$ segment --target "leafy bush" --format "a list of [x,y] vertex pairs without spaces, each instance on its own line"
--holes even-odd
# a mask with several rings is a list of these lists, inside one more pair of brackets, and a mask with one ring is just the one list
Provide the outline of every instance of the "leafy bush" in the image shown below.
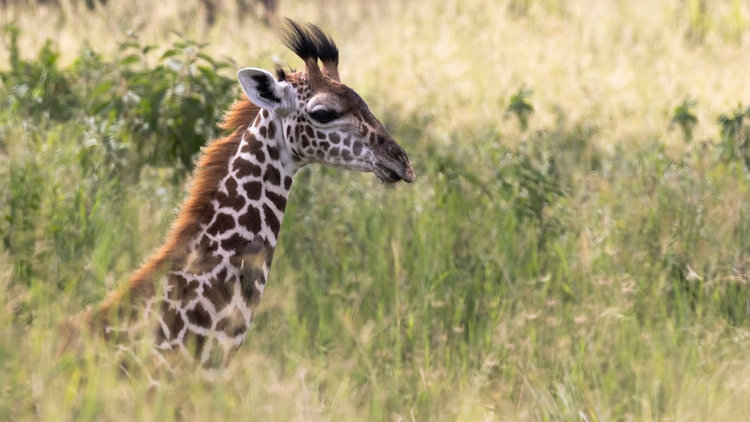
[[548,141],[542,135],[522,144],[513,151],[508,151],[507,160],[497,169],[497,176],[500,186],[500,191],[505,200],[510,203],[519,221],[529,220],[537,227],[539,238],[538,242],[539,248],[543,248],[549,236],[558,232],[561,228],[559,220],[549,211],[564,194],[561,178],[557,166],[556,157],[552,152]]
[[673,115],[670,124],[670,128],[679,127],[686,142],[692,141],[694,128],[698,122],[698,120],[694,113],[694,107],[696,106],[697,102],[686,97],[673,111]]
[[69,118],[79,103],[77,98],[72,91],[70,78],[58,66],[58,54],[54,49],[51,42],[47,41],[38,53],[36,59],[31,61],[25,61],[20,59],[18,44],[19,29],[12,25],[5,28],[5,34],[9,37],[10,71],[0,72],[0,80],[8,92],[3,96],[5,105],[11,112],[25,115],[44,116],[57,120],[65,120]]
[[108,116],[107,122],[113,127],[126,124],[130,132],[131,140],[139,155],[149,163],[161,165],[179,165],[186,170],[191,170],[194,157],[204,143],[217,135],[216,125],[227,106],[236,96],[235,81],[218,73],[221,69],[235,67],[228,62],[215,60],[200,51],[206,46],[190,41],[182,40],[175,43],[159,57],[157,64],[152,67],[148,65],[147,54],[155,46],[143,46],[133,41],[122,43],[120,50],[122,56],[116,61],[121,84],[114,84],[110,81],[103,81],[96,89],[106,92],[103,98],[93,104],[91,110],[94,114]]
[[520,87],[511,97],[505,113],[506,117],[512,115],[517,118],[522,131],[526,131],[528,127],[528,120],[530,116],[534,111],[533,105],[528,100],[534,91],[525,87]]
[[750,107],[744,108],[740,105],[734,111],[720,115],[718,121],[721,127],[720,140],[718,147],[719,154],[722,159],[729,161],[738,161],[744,164],[746,170],[750,171],[750,124],[748,124],[746,119],[750,120]]
[[181,172],[191,170],[195,155],[206,141],[215,137],[218,132],[216,125],[225,109],[238,93],[234,80],[220,74],[221,70],[234,67],[230,61],[213,59],[201,51],[206,46],[183,38],[175,42],[150,64],[151,55],[158,49],[152,45],[141,45],[136,41],[123,42],[114,60],[106,61],[85,45],[72,67],[61,68],[57,62],[58,55],[50,42],[46,43],[34,60],[21,60],[18,53],[18,30],[11,26],[5,31],[9,39],[11,63],[10,69],[0,74],[5,91],[3,109],[39,122],[48,119],[61,121],[76,118],[89,128],[88,139],[102,146],[114,163],[122,163],[125,155],[136,169],[143,165],[174,166]]

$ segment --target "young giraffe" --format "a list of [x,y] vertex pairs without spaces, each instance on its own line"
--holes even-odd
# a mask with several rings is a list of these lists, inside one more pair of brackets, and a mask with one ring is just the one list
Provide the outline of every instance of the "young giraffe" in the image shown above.
[[180,351],[183,355],[194,356],[206,367],[224,366],[242,342],[250,326],[265,286],[293,177],[306,164],[316,162],[336,167],[373,172],[382,182],[415,181],[415,174],[406,154],[372,114],[362,98],[338,79],[338,49],[331,38],[314,25],[301,26],[288,20],[282,41],[306,63],[304,71],[289,73],[277,70],[278,80],[265,70],[246,68],[239,71],[238,78],[246,97],[235,103],[224,119],[223,128],[235,129],[231,136],[211,142],[205,149],[197,166],[195,181],[166,242],[158,252],[133,275],[129,283],[84,316],[90,327],[125,344],[132,340],[133,332],[141,329],[156,330],[156,352],[161,362],[165,362],[166,351]]

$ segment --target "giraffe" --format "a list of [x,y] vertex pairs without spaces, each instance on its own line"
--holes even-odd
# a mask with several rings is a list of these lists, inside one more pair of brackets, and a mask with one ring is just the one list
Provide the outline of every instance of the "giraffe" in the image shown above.
[[415,174],[408,157],[355,91],[340,82],[338,71],[338,49],[332,38],[313,24],[301,25],[287,19],[282,35],[282,42],[304,61],[304,70],[287,72],[277,68],[276,77],[264,69],[246,68],[239,70],[238,77],[244,96],[232,105],[220,126],[234,130],[229,136],[212,141],[204,149],[198,162],[192,187],[163,246],[133,274],[129,282],[82,315],[84,323],[92,330],[116,341],[121,348],[139,329],[154,333],[154,353],[172,370],[166,356],[183,355],[207,368],[225,366],[242,343],[250,327],[266,284],[288,197],[296,173],[307,164],[314,163],[372,173],[383,183],[415,182]]

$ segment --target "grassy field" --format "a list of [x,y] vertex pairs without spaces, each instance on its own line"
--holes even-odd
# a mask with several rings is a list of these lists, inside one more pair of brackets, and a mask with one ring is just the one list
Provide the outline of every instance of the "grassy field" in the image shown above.
[[[281,1],[279,15],[317,23],[332,34],[341,48],[341,79],[360,93],[409,154],[418,176],[416,184],[385,188],[372,176],[310,166],[299,174],[292,191],[270,277],[254,326],[224,379],[212,382],[187,374],[151,392],[146,379],[122,377],[109,344],[88,339],[79,354],[58,355],[58,321],[94,303],[121,282],[159,245],[184,195],[195,150],[185,146],[219,134],[214,123],[240,90],[230,79],[240,66],[302,65],[253,14],[239,21],[234,1],[225,0],[215,26],[206,26],[198,3],[136,0],[90,10],[63,0],[59,6],[11,5],[0,10],[3,28],[0,70],[0,420],[404,420],[734,421],[750,419],[750,54],[750,3],[740,0],[599,1],[592,4],[567,0],[331,1]],[[162,85],[169,88],[157,114],[145,98]]]

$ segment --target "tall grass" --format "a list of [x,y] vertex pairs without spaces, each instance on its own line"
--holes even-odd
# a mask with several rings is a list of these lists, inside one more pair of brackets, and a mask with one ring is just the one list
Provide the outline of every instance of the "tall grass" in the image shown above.
[[[749,124],[743,104],[750,104],[750,85],[746,81],[749,10],[744,2],[720,1],[701,8],[701,2],[599,2],[593,5],[562,1],[393,2],[281,2],[281,14],[319,23],[340,41],[342,79],[361,92],[410,155],[418,175],[417,185],[385,188],[371,176],[313,167],[301,171],[292,191],[269,282],[248,340],[222,379],[209,381],[188,372],[150,391],[147,379],[123,377],[109,344],[87,338],[78,353],[57,355],[59,320],[102,298],[158,246],[184,194],[183,152],[152,160],[140,142],[170,151],[157,131],[136,131],[128,124],[142,121],[138,108],[107,109],[86,102],[96,84],[115,80],[104,97],[116,105],[119,94],[148,92],[149,86],[132,85],[128,65],[146,73],[175,58],[163,53],[184,40],[167,32],[210,43],[201,50],[212,60],[271,67],[276,59],[294,61],[274,40],[274,33],[251,19],[238,22],[228,1],[214,27],[204,27],[197,6],[136,1],[78,14],[86,19],[71,21],[75,6],[4,9],[19,29],[17,59],[47,70],[3,79],[0,119],[0,304],[0,419],[7,420],[579,420],[745,420],[750,414],[750,301],[750,198]],[[222,85],[232,72],[219,66],[207,88],[218,102],[228,102],[240,90]],[[134,37],[155,49],[130,63],[121,45]],[[211,134],[214,110],[200,107],[197,131]],[[43,96],[60,86],[68,86],[70,96]],[[9,53],[3,75],[15,75]],[[44,55],[39,53],[47,37],[55,40]],[[80,62],[95,52],[99,61]]]

